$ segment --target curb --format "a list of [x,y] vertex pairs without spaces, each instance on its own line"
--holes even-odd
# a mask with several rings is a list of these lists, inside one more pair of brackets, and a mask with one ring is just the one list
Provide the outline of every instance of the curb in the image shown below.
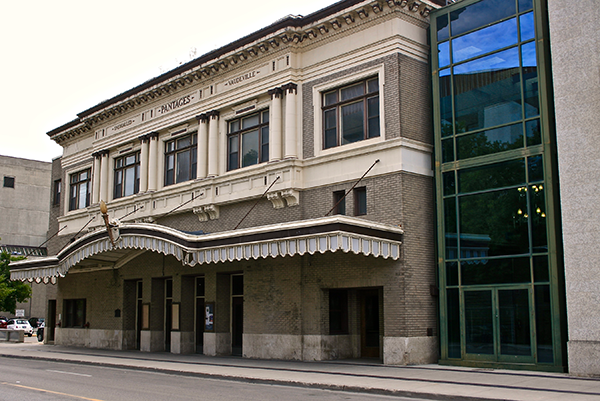
[[[55,358],[40,356],[0,354],[0,357],[22,359],[69,363],[83,365],[109,367],[120,369],[127,369],[139,371],[149,371],[166,374],[222,380],[250,383],[290,386],[291,387],[310,388],[326,390],[391,396],[432,400],[467,401],[509,401],[509,399],[489,398],[460,395],[435,394],[404,390],[394,390],[379,388],[318,383],[311,383],[288,380],[269,379],[248,377],[220,374],[200,373],[174,369],[159,368],[150,366],[146,367],[115,363],[76,360]],[[177,363],[171,361],[164,362]]]

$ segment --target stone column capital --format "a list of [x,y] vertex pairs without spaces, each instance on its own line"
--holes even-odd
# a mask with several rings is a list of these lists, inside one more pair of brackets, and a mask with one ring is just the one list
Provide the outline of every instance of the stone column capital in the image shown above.
[[197,121],[201,123],[207,123],[209,119],[209,117],[208,113],[203,113],[201,114],[196,116]]
[[109,150],[107,149],[103,149],[105,150],[102,150],[92,153],[92,156],[95,158],[100,158],[104,156],[108,156],[109,152]]
[[278,87],[276,88],[275,88],[268,90],[268,93],[271,97],[271,99],[278,98],[282,98],[283,96],[283,89]]
[[282,90],[286,92],[286,94],[297,94],[297,84],[293,83],[289,82],[291,83],[286,84],[281,87]]

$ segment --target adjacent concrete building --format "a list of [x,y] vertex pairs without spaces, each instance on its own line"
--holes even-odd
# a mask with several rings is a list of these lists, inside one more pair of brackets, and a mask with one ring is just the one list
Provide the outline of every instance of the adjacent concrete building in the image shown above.
[[[39,246],[44,244],[47,238],[50,203],[49,201],[51,189],[51,163],[7,156],[0,156],[0,175],[2,182],[0,189],[0,251],[6,251],[12,255],[29,256],[46,256],[46,248]],[[45,304],[45,295],[47,288],[34,285],[32,298],[27,302],[18,304],[16,309],[22,309],[27,317],[36,316],[42,317],[46,315]],[[7,312],[0,312],[7,316],[13,316]]]
[[0,190],[0,236],[0,246],[14,253],[23,254],[29,254],[45,242],[48,227],[50,188],[51,163],[6,156],[0,156],[0,173],[3,181]]
[[600,256],[598,245],[600,218],[596,212],[600,206],[598,194],[598,164],[600,160],[600,145],[597,139],[600,132],[600,115],[597,111],[600,100],[600,33],[593,26],[600,16],[599,4],[590,0],[577,2],[577,9],[586,11],[580,12],[563,2],[548,1],[548,9],[556,130],[558,164],[560,188],[568,328],[568,366],[571,374],[600,376],[600,271],[597,264]]

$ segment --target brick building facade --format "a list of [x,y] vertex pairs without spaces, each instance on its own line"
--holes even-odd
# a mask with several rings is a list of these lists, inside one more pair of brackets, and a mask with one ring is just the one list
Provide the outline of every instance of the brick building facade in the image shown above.
[[64,191],[57,195],[50,228],[61,233],[49,242],[50,257],[13,264],[12,278],[56,283],[57,298],[49,300],[49,342],[90,347],[218,355],[305,360],[375,357],[389,364],[430,363],[438,359],[438,344],[431,108],[427,34],[429,12],[440,5],[430,1],[379,2],[346,0],[304,17],[288,17],[80,113],[77,119],[47,134],[65,149],[53,166],[53,180],[62,180]]

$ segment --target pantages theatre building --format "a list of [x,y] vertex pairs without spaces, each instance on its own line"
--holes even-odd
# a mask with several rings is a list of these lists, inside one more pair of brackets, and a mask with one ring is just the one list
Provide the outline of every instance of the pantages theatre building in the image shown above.
[[[566,318],[555,133],[552,103],[547,13],[545,0],[464,0],[442,8],[446,1],[412,0],[344,0],[304,17],[290,16],[79,113],[77,119],[48,133],[65,151],[53,164],[54,193],[50,227],[49,257],[12,263],[12,278],[56,284],[56,298],[48,300],[48,343],[90,347],[301,360],[376,358],[389,365],[434,363],[563,371],[567,365]],[[570,350],[583,350],[592,343],[571,343]]]

